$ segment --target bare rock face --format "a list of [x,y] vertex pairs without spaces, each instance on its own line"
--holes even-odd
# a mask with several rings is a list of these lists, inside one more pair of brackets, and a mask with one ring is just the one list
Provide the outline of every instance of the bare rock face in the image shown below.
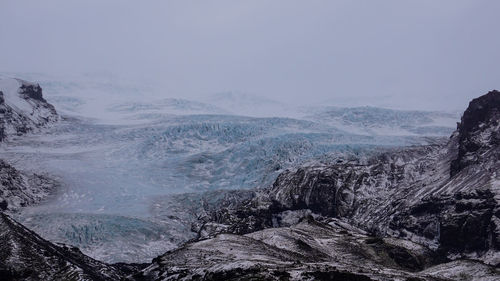
[[458,126],[459,138],[459,144],[458,157],[450,164],[452,165],[451,174],[454,175],[467,166],[476,164],[480,164],[483,159],[483,154],[495,149],[500,145],[500,92],[495,90],[485,95],[471,101],[468,108],[464,113],[461,121]]
[[47,102],[43,97],[42,93],[42,89],[39,84],[26,83],[25,81],[21,81],[22,84],[20,88],[20,93],[26,97],[27,98],[39,101],[43,103],[47,103]]

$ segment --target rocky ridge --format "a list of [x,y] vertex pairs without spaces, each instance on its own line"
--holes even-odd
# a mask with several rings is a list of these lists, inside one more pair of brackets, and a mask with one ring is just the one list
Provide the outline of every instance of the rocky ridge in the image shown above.
[[35,131],[44,126],[56,122],[59,118],[54,107],[43,98],[42,89],[38,84],[31,83],[23,80],[10,78],[0,78],[0,141],[3,141],[13,136],[18,136]]

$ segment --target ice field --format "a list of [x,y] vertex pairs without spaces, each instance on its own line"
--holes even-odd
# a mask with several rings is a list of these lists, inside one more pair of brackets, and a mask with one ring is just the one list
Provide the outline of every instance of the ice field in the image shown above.
[[[23,78],[35,80],[42,86],[46,98],[63,117],[62,121],[48,128],[42,133],[28,135],[2,145],[1,156],[23,170],[43,172],[59,180],[61,189],[43,204],[26,208],[15,216],[23,223],[51,241],[68,243],[77,246],[86,254],[107,262],[145,262],[194,236],[190,229],[191,214],[182,212],[190,202],[195,202],[202,192],[222,190],[261,188],[271,184],[279,173],[300,164],[313,161],[331,161],[338,156],[370,152],[373,147],[389,147],[427,143],[448,135],[453,130],[458,117],[451,113],[389,110],[372,107],[364,107],[347,109],[329,106],[291,107],[285,104],[232,93],[215,95],[213,100],[196,101],[169,97],[152,100],[145,89],[121,85],[112,81],[77,80],[61,81],[41,76]],[[267,109],[252,116],[248,103]],[[188,199],[178,203],[172,196],[183,196]],[[238,109],[239,104],[245,104],[245,108]],[[276,117],[270,109],[275,108]]]

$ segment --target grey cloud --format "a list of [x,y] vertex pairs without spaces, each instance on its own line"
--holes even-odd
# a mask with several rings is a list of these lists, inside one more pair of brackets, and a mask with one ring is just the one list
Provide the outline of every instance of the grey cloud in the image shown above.
[[398,0],[382,1],[140,1],[96,0],[76,1],[58,0],[36,1],[2,0],[0,6],[0,71],[8,71],[54,73],[108,72],[141,82],[146,81],[169,93],[186,96],[200,95],[231,90],[241,91],[295,103],[316,103],[354,98],[366,98],[368,104],[382,96],[387,106],[403,108],[452,109],[463,107],[469,99],[499,86],[500,34],[500,1],[402,1]]

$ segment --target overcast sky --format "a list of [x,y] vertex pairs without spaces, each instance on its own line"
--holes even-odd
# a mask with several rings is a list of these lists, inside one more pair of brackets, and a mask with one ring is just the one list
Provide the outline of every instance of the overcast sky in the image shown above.
[[348,97],[365,100],[369,103],[389,96],[397,108],[455,109],[470,99],[500,86],[500,1],[458,0],[324,1],[255,1],[199,1],[49,0],[0,0],[0,71],[55,73],[103,72],[153,84],[164,92],[179,95],[202,95],[225,91],[239,91],[277,99],[305,103],[340,100]]

